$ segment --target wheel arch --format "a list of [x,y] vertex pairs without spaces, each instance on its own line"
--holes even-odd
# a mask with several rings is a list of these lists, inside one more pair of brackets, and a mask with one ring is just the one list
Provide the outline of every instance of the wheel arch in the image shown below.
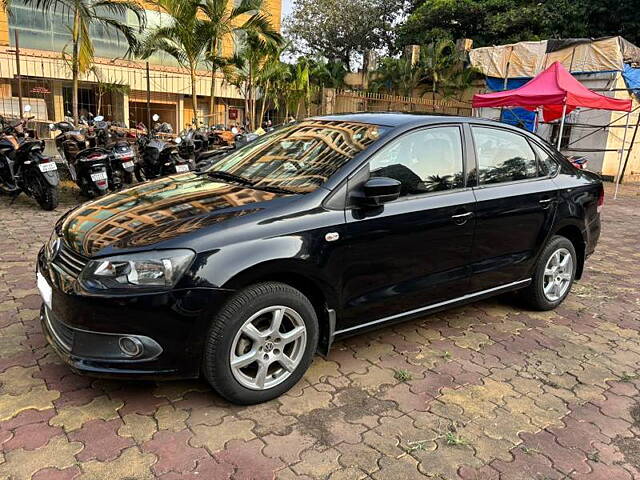
[[568,239],[573,244],[577,257],[576,273],[575,278],[579,280],[582,276],[584,268],[586,247],[586,242],[583,234],[580,228],[574,224],[565,224],[554,231],[554,235],[562,236]]
[[335,325],[335,313],[338,308],[338,296],[336,290],[316,272],[309,268],[304,262],[287,260],[272,260],[250,267],[236,274],[224,284],[224,288],[238,290],[256,283],[267,282],[278,282],[286,284],[298,290],[306,296],[314,307],[319,323],[319,336],[318,351],[327,354],[332,342]]

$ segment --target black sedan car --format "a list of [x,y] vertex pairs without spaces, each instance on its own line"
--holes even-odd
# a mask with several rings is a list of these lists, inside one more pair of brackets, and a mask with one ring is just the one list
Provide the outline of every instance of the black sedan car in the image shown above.
[[208,169],[154,180],[84,204],[62,216],[38,257],[37,282],[43,298],[42,323],[49,342],[73,369],[94,375],[151,378],[205,377],[217,392],[235,403],[248,404],[268,400],[288,390],[301,378],[316,352],[327,353],[335,339],[516,289],[531,307],[542,310],[553,309],[565,299],[599,238],[603,187],[597,175],[573,167],[562,155],[537,137],[519,129],[482,119],[398,114],[352,114],[307,119],[264,136],[220,160]]

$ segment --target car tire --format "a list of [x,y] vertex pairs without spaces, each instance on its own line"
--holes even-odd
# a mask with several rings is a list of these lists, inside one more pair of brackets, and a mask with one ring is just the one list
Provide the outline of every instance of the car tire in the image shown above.
[[313,305],[300,291],[286,284],[275,282],[264,282],[247,287],[235,294],[219,312],[209,328],[204,349],[202,370],[205,378],[220,395],[233,403],[246,405],[264,402],[279,396],[294,386],[300,379],[311,364],[318,342],[318,319]]
[[531,285],[521,291],[521,297],[531,308],[541,311],[552,310],[562,303],[570,291],[575,278],[577,263],[577,257],[575,249],[571,241],[564,237],[556,235],[552,237],[545,247],[537,262]]

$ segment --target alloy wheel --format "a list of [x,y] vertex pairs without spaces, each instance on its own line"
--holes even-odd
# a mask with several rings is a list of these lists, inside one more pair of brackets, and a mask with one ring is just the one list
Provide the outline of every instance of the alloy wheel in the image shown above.
[[563,297],[570,286],[573,274],[573,258],[570,252],[565,248],[560,248],[551,255],[546,264],[543,276],[543,289],[545,297],[550,301],[554,302]]
[[272,388],[286,380],[296,369],[303,359],[307,340],[307,330],[303,319],[298,312],[289,307],[283,306],[270,306],[259,311],[251,316],[241,327],[235,337],[231,346],[230,357],[230,365],[233,376],[241,385],[253,390],[266,390]]

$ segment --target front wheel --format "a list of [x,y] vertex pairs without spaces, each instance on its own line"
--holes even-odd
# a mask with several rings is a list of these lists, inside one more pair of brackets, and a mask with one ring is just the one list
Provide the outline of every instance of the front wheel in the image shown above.
[[543,311],[553,309],[562,303],[570,291],[575,277],[577,262],[577,257],[573,243],[563,236],[553,236],[539,257],[531,284],[522,291],[522,297],[532,308]]
[[255,404],[275,398],[293,387],[300,379],[311,363],[318,341],[318,320],[314,307],[302,293],[287,284],[268,282],[254,285],[241,290],[225,305],[211,324],[206,341],[203,359],[204,376],[218,393],[229,401],[239,404]]

